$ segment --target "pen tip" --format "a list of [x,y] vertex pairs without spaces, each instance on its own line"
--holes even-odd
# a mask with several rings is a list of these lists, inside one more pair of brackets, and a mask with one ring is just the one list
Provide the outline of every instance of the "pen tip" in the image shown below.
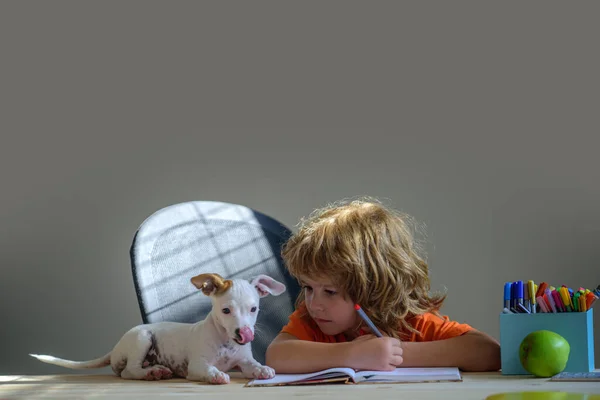
[[359,310],[360,308],[361,307],[357,304],[354,305],[355,310]]

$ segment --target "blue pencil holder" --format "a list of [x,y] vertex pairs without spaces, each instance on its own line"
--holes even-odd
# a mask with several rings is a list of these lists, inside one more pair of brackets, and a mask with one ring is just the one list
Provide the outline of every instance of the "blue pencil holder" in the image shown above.
[[547,330],[552,331],[564,337],[570,345],[570,352],[567,364],[564,371],[569,372],[589,372],[594,370],[593,308],[585,312],[545,313],[529,314],[500,314],[501,374],[506,375],[531,375],[522,367],[519,356],[519,348],[522,341],[529,333],[540,330]]

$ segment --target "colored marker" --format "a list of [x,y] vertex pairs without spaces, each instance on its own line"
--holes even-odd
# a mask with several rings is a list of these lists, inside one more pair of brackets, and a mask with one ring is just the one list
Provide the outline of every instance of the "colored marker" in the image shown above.
[[527,288],[529,293],[530,303],[530,308],[532,313],[536,313],[536,306],[535,289],[535,285],[533,280],[529,280],[527,283]]
[[545,300],[544,300],[542,296],[538,296],[536,300],[537,300],[537,304],[538,304],[542,313],[547,313],[549,312],[547,307],[548,307]]
[[560,294],[554,289],[555,290],[551,290],[551,294],[555,304],[556,308],[558,312],[565,312],[566,310],[562,301]]
[[580,294],[579,292],[575,292],[573,295],[572,302],[573,302],[574,310],[577,312],[581,311],[580,308],[580,304],[579,300]]
[[567,311],[569,312],[573,311],[571,304],[571,299],[568,290],[569,289],[564,286],[559,289],[559,293]]
[[580,311],[585,312],[587,311],[587,305],[585,295],[582,294],[579,298],[581,307],[580,306]]
[[506,282],[504,286],[504,307],[508,309],[510,309],[512,305],[511,304],[511,291],[512,283],[510,282]]
[[355,304],[354,308],[358,313],[360,317],[364,320],[371,329],[376,336],[381,337],[382,337],[382,335],[379,330],[378,330],[370,319],[364,312],[361,307],[357,304]]
[[591,292],[586,295],[587,307],[588,311],[592,306],[593,304],[597,299],[598,297],[592,292]]
[[544,297],[547,301],[550,306],[551,311],[552,313],[556,313],[557,311],[555,303],[549,288],[548,287],[545,291]]
[[536,292],[536,298],[543,295],[545,292],[546,287],[547,289],[548,284],[545,282],[541,282]]
[[523,289],[523,282],[521,281],[517,281],[517,304],[521,304],[523,305],[524,292]]

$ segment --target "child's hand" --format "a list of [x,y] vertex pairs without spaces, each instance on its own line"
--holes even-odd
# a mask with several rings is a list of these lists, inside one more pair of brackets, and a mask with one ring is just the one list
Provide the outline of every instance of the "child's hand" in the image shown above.
[[367,334],[358,337],[352,341],[353,345],[350,357],[351,366],[356,369],[369,370],[376,370],[391,371],[403,363],[402,355],[403,351],[400,340],[389,337],[377,337],[371,334]]

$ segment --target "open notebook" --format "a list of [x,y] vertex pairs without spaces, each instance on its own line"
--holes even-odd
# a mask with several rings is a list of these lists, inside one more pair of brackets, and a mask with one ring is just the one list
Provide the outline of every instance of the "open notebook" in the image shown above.
[[590,372],[562,372],[555,375],[551,378],[551,381],[569,381],[573,382],[586,381],[596,381],[600,382],[600,371],[592,371]]
[[356,371],[350,368],[332,368],[312,373],[302,374],[277,374],[274,378],[268,379],[255,379],[248,382],[245,386],[274,386],[331,383],[348,383],[352,384],[371,383],[409,383],[424,382],[463,381],[458,368],[454,367],[445,368],[439,367],[437,368],[398,368],[393,371]]

